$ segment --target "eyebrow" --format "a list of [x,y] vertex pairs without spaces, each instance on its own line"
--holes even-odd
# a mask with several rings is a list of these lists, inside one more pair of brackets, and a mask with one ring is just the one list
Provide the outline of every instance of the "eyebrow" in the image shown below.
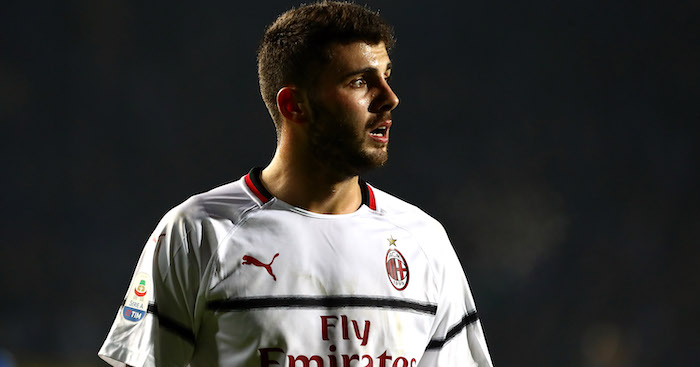
[[[372,67],[366,67],[366,68],[354,70],[343,75],[342,79],[345,79],[352,76],[362,74],[379,72],[378,68]],[[392,70],[392,63],[388,63],[386,68],[386,72]]]

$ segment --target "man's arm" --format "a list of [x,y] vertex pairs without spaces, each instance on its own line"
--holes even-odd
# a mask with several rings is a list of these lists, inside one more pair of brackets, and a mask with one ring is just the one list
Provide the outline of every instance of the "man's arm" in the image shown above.
[[[197,288],[190,289],[189,285],[194,283],[198,284],[199,274],[191,275],[191,269],[199,269],[199,267],[189,263],[189,235],[197,233],[176,209],[166,215],[146,243],[139,260],[123,303],[120,307],[109,333],[98,354],[101,358],[114,367],[123,367],[127,366],[148,367],[155,366],[155,359],[173,366],[185,366],[194,352],[194,342],[175,333],[169,325],[176,325],[191,329],[192,316],[187,312],[195,298],[189,295],[193,292],[196,296]],[[164,351],[163,355],[158,355],[159,351]]]
[[434,238],[433,249],[436,258],[435,273],[440,288],[439,292],[438,307],[432,336],[418,367],[468,366],[489,367],[493,366],[487,346],[483,329],[476,310],[476,306],[464,272],[457,256],[441,225],[439,235]]

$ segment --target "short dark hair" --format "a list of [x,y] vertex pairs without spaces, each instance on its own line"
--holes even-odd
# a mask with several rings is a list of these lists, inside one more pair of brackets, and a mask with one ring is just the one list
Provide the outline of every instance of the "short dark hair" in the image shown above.
[[392,28],[380,17],[378,13],[360,5],[347,2],[324,1],[292,9],[282,14],[266,30],[258,51],[258,72],[261,95],[276,125],[278,132],[281,126],[281,117],[277,108],[276,99],[277,92],[284,86],[293,84],[303,88],[308,88],[314,84],[320,68],[330,60],[329,47],[335,43],[345,44],[362,41],[372,44],[384,43],[388,51],[393,47],[395,40]]

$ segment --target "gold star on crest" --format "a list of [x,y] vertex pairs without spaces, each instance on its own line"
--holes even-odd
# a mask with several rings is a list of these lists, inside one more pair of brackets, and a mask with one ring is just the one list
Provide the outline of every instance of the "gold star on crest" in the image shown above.
[[392,237],[394,236],[390,236],[390,238],[386,239],[389,241],[390,245],[392,245],[396,246],[395,242],[398,241]]

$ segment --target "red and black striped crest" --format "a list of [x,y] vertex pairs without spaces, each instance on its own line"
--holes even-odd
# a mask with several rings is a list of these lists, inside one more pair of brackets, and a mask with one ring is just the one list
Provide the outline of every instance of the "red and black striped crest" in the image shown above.
[[401,253],[396,248],[390,248],[387,253],[385,262],[386,266],[387,274],[391,283],[394,287],[396,289],[400,291],[406,288],[409,280],[409,271],[407,262]]

